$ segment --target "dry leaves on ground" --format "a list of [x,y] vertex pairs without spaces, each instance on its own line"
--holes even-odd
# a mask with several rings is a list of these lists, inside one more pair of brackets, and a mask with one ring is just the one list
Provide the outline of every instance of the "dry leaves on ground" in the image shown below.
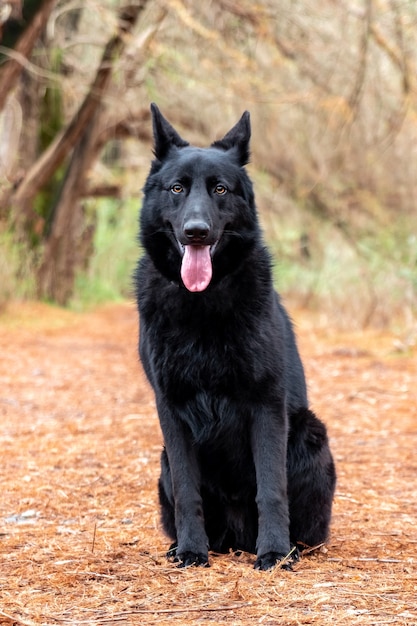
[[327,546],[302,559],[292,573],[277,569],[269,573],[253,571],[254,555],[211,555],[211,568],[178,569],[163,557],[168,544],[159,527],[156,486],[161,440],[153,398],[143,376],[136,355],[137,334],[135,309],[129,305],[108,306],[90,314],[77,314],[37,304],[12,305],[0,318],[0,427],[1,453],[0,546],[0,624],[55,625],[213,623],[220,624],[340,625],[411,625],[417,623],[417,519],[416,482],[417,388],[415,350],[398,351],[395,335],[373,331],[346,334],[315,328],[311,314],[296,312],[300,348],[307,369],[312,407],[327,424],[338,469],[338,481],[331,538]]

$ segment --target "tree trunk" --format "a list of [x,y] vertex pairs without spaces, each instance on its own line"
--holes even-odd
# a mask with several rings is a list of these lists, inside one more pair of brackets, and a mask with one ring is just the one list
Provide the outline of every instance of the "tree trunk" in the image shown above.
[[9,92],[15,87],[22,71],[30,55],[37,40],[43,31],[47,23],[49,17],[55,4],[55,0],[43,0],[34,14],[31,20],[19,38],[16,44],[10,52],[9,60],[0,67],[0,111],[3,109]]
[[86,228],[81,199],[85,191],[86,174],[90,168],[95,155],[94,144],[98,118],[89,126],[74,150],[61,189],[56,205],[51,230],[44,248],[43,259],[37,277],[38,296],[53,300],[61,305],[65,305],[71,297],[77,268],[85,262],[85,255],[89,250],[94,232],[92,228]]
[[75,276],[78,268],[84,265],[93,234],[92,229],[85,228],[81,198],[85,195],[87,174],[98,157],[102,144],[99,136],[101,115],[103,110],[102,101],[111,79],[112,67],[116,55],[120,53],[125,41],[124,35],[132,29],[147,0],[143,0],[137,4],[125,9],[120,16],[120,29],[118,34],[109,41],[106,47],[95,79],[81,107],[64,132],[50,147],[32,169],[16,193],[15,198],[22,208],[26,205],[28,198],[32,198],[68,153],[75,146],[54,212],[51,228],[46,241],[42,261],[38,274],[38,295],[65,305],[72,294]]
[[142,0],[136,4],[125,8],[119,14],[119,29],[117,34],[107,43],[95,78],[86,97],[68,125],[57,137],[29,170],[15,192],[4,195],[0,200],[0,208],[8,205],[12,205],[16,223],[21,230],[25,231],[36,218],[33,212],[33,199],[60,166],[73,149],[92,120],[110,83],[114,61],[125,45],[126,39],[125,35],[131,31],[136,21],[146,4],[147,0]]

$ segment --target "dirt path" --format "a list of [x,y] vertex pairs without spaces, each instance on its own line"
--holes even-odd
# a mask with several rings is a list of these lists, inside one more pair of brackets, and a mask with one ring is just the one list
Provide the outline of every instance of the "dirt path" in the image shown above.
[[253,571],[253,555],[211,556],[212,568],[179,570],[163,558],[167,543],[158,526],[156,487],[161,440],[152,396],[143,378],[136,358],[136,313],[130,305],[112,306],[83,316],[40,305],[14,306],[0,317],[0,437],[1,443],[0,554],[0,624],[182,624],[186,623],[303,625],[310,624],[413,625],[417,623],[417,364],[415,351],[398,352],[395,336],[373,332],[340,335],[329,330],[315,331],[312,318],[296,312],[300,348],[306,365],[312,406],[327,424],[339,472],[331,539],[327,547],[303,559],[292,574],[279,570],[267,573]]

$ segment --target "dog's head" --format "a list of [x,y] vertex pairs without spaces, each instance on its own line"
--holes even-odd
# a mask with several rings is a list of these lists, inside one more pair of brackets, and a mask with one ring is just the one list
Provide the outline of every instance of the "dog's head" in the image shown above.
[[212,281],[216,282],[227,273],[233,272],[251,248],[258,235],[258,225],[251,182],[244,168],[249,159],[250,123],[249,113],[245,112],[237,124],[220,140],[216,141],[208,148],[197,148],[188,144],[162,115],[156,105],[151,104],[153,124],[155,157],[144,190],[145,195],[141,215],[141,241],[157,268],[171,280],[181,280],[189,291],[196,292],[205,290]]

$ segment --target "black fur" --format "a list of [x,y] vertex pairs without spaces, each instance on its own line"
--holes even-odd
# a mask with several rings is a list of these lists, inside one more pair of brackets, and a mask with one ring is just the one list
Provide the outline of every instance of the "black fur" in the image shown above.
[[[244,168],[249,158],[250,121],[248,112],[221,141],[206,149],[189,146],[163,117],[157,107],[152,104],[155,156],[144,190],[140,235],[144,253],[138,267],[136,279],[140,324],[140,358],[154,391],[165,445],[162,455],[159,489],[163,528],[175,543],[170,552],[181,565],[208,565],[208,549],[223,552],[240,549],[258,554],[254,567],[264,570],[277,565],[290,551],[291,543],[313,546],[327,540],[335,482],[335,471],[325,427],[309,409],[304,374],[291,323],[272,285],[270,257],[263,243],[257,217],[252,184]],[[188,244],[193,252],[211,250],[212,277],[197,286],[186,287],[181,277],[182,256]]]

